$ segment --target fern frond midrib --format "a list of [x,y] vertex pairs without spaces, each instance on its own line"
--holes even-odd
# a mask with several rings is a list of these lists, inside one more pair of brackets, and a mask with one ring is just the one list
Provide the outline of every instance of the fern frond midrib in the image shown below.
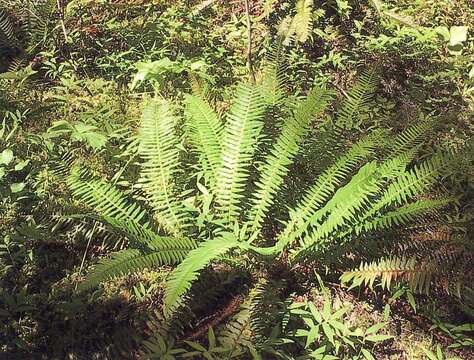
[[[231,194],[235,194],[237,193],[236,188],[237,184],[236,180],[236,176],[239,170],[237,165],[233,168],[232,175],[232,179],[233,179],[231,184],[230,191]],[[248,116],[250,113],[251,105],[251,101],[246,104],[245,116],[246,122],[250,121]],[[229,201],[229,208],[227,214],[227,218],[230,223],[231,221],[233,216],[231,206],[232,201]],[[240,133],[238,139],[242,140],[245,132],[245,125],[240,127]],[[239,147],[237,152],[236,153],[240,155],[239,158],[241,155],[242,141],[239,141]],[[237,161],[238,164],[241,161]]]
[[[164,169],[162,165],[164,161],[162,157],[162,152],[158,150],[157,154],[159,158],[159,164],[161,185],[161,189],[165,195],[165,200],[167,207],[171,213],[173,217],[176,224],[180,224],[180,221],[176,215],[174,209],[174,207],[169,198],[175,194],[168,193],[168,186],[167,177]],[[154,137],[156,149],[161,149],[161,145],[156,137]],[[158,123],[154,120],[155,133],[159,133],[160,129]]]

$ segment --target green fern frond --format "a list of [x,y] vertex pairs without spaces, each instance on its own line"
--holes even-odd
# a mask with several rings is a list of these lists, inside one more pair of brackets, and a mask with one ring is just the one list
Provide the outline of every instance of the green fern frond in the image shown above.
[[284,43],[288,45],[291,41],[293,39],[298,42],[304,43],[308,38],[311,32],[312,28],[312,18],[313,0],[298,0],[296,4],[296,13],[289,25],[289,26]]
[[376,146],[370,137],[364,139],[353,145],[349,151],[342,156],[331,166],[318,177],[314,185],[310,188],[294,210],[290,210],[290,219],[286,225],[284,230],[279,237],[279,247],[285,246],[304,233],[307,229],[308,225],[308,221],[311,217],[331,196],[336,190],[347,178],[347,177],[361,161],[368,158],[373,152]]
[[356,234],[362,231],[373,231],[392,228],[390,227],[405,225],[413,221],[420,216],[429,213],[431,213],[447,205],[453,201],[452,199],[423,199],[407,204],[401,207],[362,224],[355,229]]
[[48,22],[56,10],[56,4],[54,0],[48,0],[40,2],[33,5],[31,9],[29,9],[27,14],[28,20],[25,24],[26,24],[26,31],[28,35],[28,43],[27,52],[31,53],[47,40],[50,26]]
[[253,347],[251,336],[252,331],[251,328],[251,312],[248,304],[243,304],[241,310],[230,319],[225,325],[223,329],[219,331],[218,338],[221,344],[225,346],[229,353],[228,357],[230,358],[237,352],[242,352],[242,348]]
[[183,237],[177,238],[160,236],[156,232],[146,225],[143,225],[133,221],[126,221],[105,217],[104,218],[114,229],[114,230],[119,232],[130,240],[132,247],[144,250],[160,250],[171,251],[174,249],[188,251],[197,248],[197,242],[192,239]]
[[8,67],[8,72],[14,73],[20,71],[24,68],[28,66],[28,61],[24,59],[16,57],[10,61],[10,63]]
[[172,273],[165,285],[164,306],[164,310],[166,314],[170,314],[181,304],[183,295],[189,290],[192,284],[199,277],[199,271],[206,267],[210,262],[219,256],[234,248],[243,248],[244,244],[238,241],[232,233],[222,233],[220,238],[206,241],[197,248],[193,250],[189,253],[184,261],[180,263]]
[[376,201],[366,215],[368,217],[374,216],[385,208],[392,205],[402,205],[406,203],[411,199],[429,189],[439,176],[441,171],[447,164],[450,158],[450,155],[437,154],[411,169],[400,174],[386,189],[378,201]]
[[195,96],[188,96],[186,99],[186,112],[188,116],[187,128],[189,137],[192,144],[196,150],[211,189],[213,189],[217,181],[219,168],[221,163],[222,147],[222,134],[223,126],[215,111],[203,100]]
[[433,122],[430,118],[429,120],[424,120],[406,129],[397,136],[389,150],[391,157],[397,156],[412,149],[417,149],[427,136],[429,132],[433,127]]
[[83,174],[74,170],[67,180],[67,184],[76,198],[86,205],[92,208],[100,216],[118,220],[125,220],[136,223],[140,223],[145,216],[146,212],[136,203],[130,203],[128,199],[115,187],[99,179],[82,179]]
[[376,69],[362,71],[356,82],[348,92],[348,98],[343,103],[336,119],[335,124],[338,128],[347,129],[351,129],[356,124],[358,115],[366,108],[373,96],[378,86],[378,77]]
[[[351,179],[349,183],[339,189],[324,207],[314,213],[308,221],[313,228],[312,232],[304,238],[298,251],[292,255],[295,256],[320,242],[324,239],[329,237],[332,233],[356,218],[358,212],[370,203],[370,198],[376,194],[380,187],[380,183],[377,179],[377,169],[378,165],[376,161],[372,161],[363,166]],[[326,214],[327,218],[323,220]]]
[[297,107],[293,117],[286,120],[283,125],[280,136],[266,158],[263,165],[260,170],[261,177],[256,184],[257,189],[253,201],[253,205],[249,215],[251,223],[252,238],[256,237],[261,229],[262,223],[265,218],[270,207],[274,201],[275,194],[281,186],[292,162],[294,157],[299,152],[301,142],[309,130],[311,122],[315,119],[315,117],[325,109],[331,97],[331,93],[325,89],[319,88],[314,88],[308,95]]
[[11,47],[19,47],[19,42],[16,36],[13,24],[11,20],[10,16],[8,12],[0,8],[0,45]]
[[376,279],[380,279],[382,289],[389,289],[395,281],[402,280],[408,283],[412,290],[424,293],[429,293],[432,277],[433,279],[434,269],[424,263],[418,263],[414,257],[409,258],[401,257],[392,257],[385,259],[385,258],[369,263],[362,263],[359,268],[354,270],[345,272],[340,279],[343,283],[351,283],[351,288],[366,285],[372,288]]
[[141,176],[140,180],[144,189],[150,200],[158,223],[173,235],[180,234],[187,225],[187,214],[182,204],[177,197],[175,186],[175,181],[179,168],[179,140],[176,134],[176,119],[173,115],[170,106],[166,101],[155,99],[146,106],[141,119],[139,152],[143,159]]
[[190,249],[182,249],[175,246],[175,242],[169,240],[165,245],[162,238],[151,247],[160,247],[158,251],[152,250],[144,252],[137,249],[127,249],[113,253],[109,258],[104,258],[99,261],[88,274],[85,281],[80,284],[80,289],[85,290],[96,286],[101,282],[142,270],[146,268],[151,268],[164,265],[174,265],[180,263],[188,254]]
[[44,44],[48,37],[49,29],[53,27],[49,25],[48,21],[52,18],[51,14],[55,11],[56,3],[54,0],[45,0],[37,2],[29,2],[26,4],[21,4],[14,2],[6,3],[3,9],[0,9],[0,45],[12,48],[19,48],[31,54],[39,45]]
[[282,104],[286,96],[287,96],[284,87],[285,81],[287,77],[286,72],[286,66],[285,61],[286,57],[283,52],[283,44],[281,40],[279,40],[276,45],[272,47],[267,55],[267,61],[262,70],[263,78],[260,84],[260,88],[264,100],[268,106],[276,106]]
[[229,223],[236,218],[241,209],[239,203],[243,196],[253,155],[263,126],[262,120],[265,108],[263,99],[257,87],[244,84],[241,84],[237,89],[234,102],[228,113],[223,138],[223,148],[221,160],[221,166],[218,172],[217,186],[216,191],[216,200],[224,217],[225,221]]
[[[373,163],[375,167],[370,171],[359,174],[367,165],[361,169],[357,175],[353,177],[347,185],[339,189],[331,199],[324,207],[313,214],[308,222],[315,230],[303,239],[302,247],[293,253],[296,256],[312,247],[317,247],[325,244],[334,232],[346,228],[346,233],[340,233],[338,238],[343,239],[345,234],[353,230],[357,231],[361,229],[360,225],[371,223],[366,220],[380,213],[382,209],[389,205],[403,205],[416,196],[422,194],[439,175],[439,171],[434,171],[434,163],[442,164],[443,156],[435,156],[434,161],[428,161],[426,165],[421,165],[421,170],[415,170],[411,172],[403,172],[408,155],[402,155],[379,164]],[[404,216],[408,216],[408,210],[412,210],[412,216],[417,208],[418,212],[427,211],[428,203],[420,203],[407,208],[404,214],[398,213],[398,221]],[[392,191],[390,196],[386,196],[387,190],[382,193],[383,188],[391,189],[391,185],[402,183],[403,187],[396,187],[397,191]],[[391,213],[389,218],[384,218],[379,226],[385,221],[393,220],[395,214]],[[386,181],[395,179],[387,188]],[[381,201],[372,201],[382,194]],[[408,173],[410,181],[404,181]]]

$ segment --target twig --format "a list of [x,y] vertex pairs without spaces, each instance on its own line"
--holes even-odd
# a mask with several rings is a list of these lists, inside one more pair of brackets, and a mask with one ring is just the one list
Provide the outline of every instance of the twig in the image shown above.
[[247,36],[248,40],[247,51],[247,65],[252,83],[255,83],[256,81],[252,60],[252,31],[250,14],[249,5],[249,0],[245,0],[246,17],[247,23]]
[[192,15],[195,16],[197,15],[208,7],[210,6],[218,0],[206,0],[199,4],[198,4],[192,12]]
[[[82,272],[85,261],[86,256],[91,242],[93,236],[97,225],[97,222],[95,222],[91,233],[88,240],[82,259],[80,267],[80,268],[78,273],[79,277]],[[78,284],[76,283],[75,288],[77,291],[77,288]]]
[[61,0],[57,0],[57,4],[60,21],[61,26],[66,43],[68,41],[68,37],[67,32],[64,21],[64,13],[63,9],[61,5]]
[[233,314],[240,309],[240,306],[245,298],[241,295],[236,295],[226,304],[224,308],[220,310],[208,317],[204,319],[197,325],[197,329],[193,332],[185,337],[186,340],[193,340],[198,339],[204,335],[208,330],[209,328],[214,327],[221,323],[225,319]]
[[335,83],[333,83],[333,85],[336,89],[340,91],[346,99],[350,99],[350,97],[347,93],[342,87]]

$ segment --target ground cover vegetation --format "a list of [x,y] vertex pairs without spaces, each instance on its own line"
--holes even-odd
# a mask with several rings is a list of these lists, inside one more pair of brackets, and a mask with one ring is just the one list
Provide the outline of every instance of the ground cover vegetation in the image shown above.
[[470,359],[474,357],[473,237],[474,233],[474,57],[474,9],[471,1],[223,0],[2,0],[0,10],[0,359]]

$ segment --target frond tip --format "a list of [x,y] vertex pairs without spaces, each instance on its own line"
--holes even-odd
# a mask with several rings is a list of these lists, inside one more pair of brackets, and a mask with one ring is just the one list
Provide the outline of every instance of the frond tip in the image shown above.
[[146,247],[139,249],[132,248],[113,253],[110,257],[102,259],[99,262],[89,273],[85,282],[80,285],[81,290],[91,288],[106,280],[108,280],[147,268],[151,268],[166,265],[175,265],[183,261],[191,250],[196,248],[196,243],[192,240],[161,237],[156,235],[154,239],[148,242]]
[[72,192],[73,196],[83,203],[91,208],[98,214],[105,218],[111,218],[112,220],[133,222],[138,224],[145,216],[145,212],[138,204],[129,202],[119,189],[108,183],[100,179],[84,179],[89,175],[74,168],[72,173],[67,180],[67,184]]

